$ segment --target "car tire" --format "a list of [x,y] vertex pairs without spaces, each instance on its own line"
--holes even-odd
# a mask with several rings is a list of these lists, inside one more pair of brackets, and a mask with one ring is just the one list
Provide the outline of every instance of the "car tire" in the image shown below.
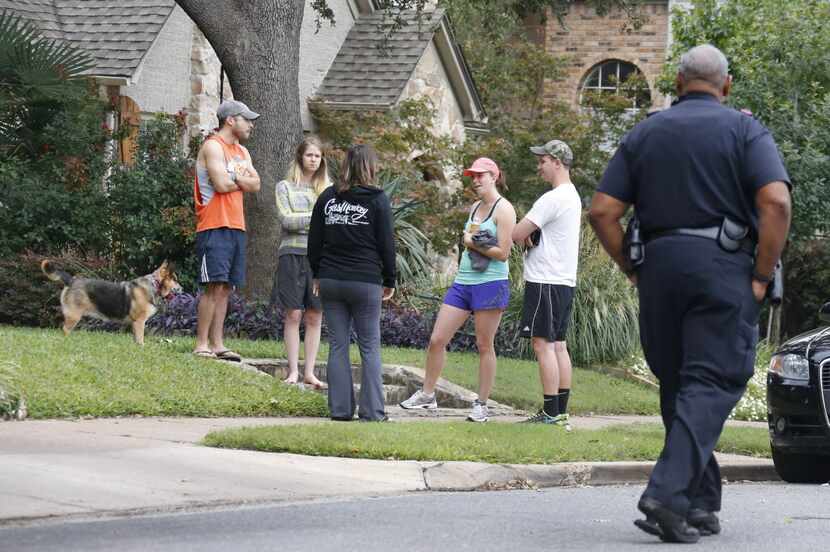
[[772,447],[772,457],[776,471],[781,479],[789,483],[816,483],[821,484],[830,481],[830,456],[814,454],[798,454],[781,452]]

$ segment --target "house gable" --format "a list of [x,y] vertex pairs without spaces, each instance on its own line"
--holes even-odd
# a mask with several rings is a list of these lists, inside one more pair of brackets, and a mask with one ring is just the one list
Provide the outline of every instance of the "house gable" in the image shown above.
[[396,31],[384,41],[384,26],[389,24],[382,12],[360,17],[347,36],[312,103],[319,103],[333,109],[356,110],[387,110],[403,99],[417,95],[419,81],[423,86],[425,74],[418,75],[418,69],[425,64],[433,66],[423,71],[434,74],[438,69],[431,60],[439,60],[444,81],[437,85],[432,78],[433,86],[443,86],[450,89],[466,126],[481,126],[487,120],[465,61],[452,36],[448,21],[443,10],[423,13],[419,22],[414,12],[405,15],[406,26]]
[[94,66],[90,74],[103,80],[110,79],[121,82],[128,82],[134,75],[176,5],[173,0],[131,0],[127,2],[120,0],[0,0],[0,11],[6,10],[34,23],[47,38],[63,40],[75,47],[85,51],[93,58]]

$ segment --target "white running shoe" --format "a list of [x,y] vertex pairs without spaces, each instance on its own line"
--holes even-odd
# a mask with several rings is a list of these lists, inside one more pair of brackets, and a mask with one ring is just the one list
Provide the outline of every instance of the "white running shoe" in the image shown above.
[[487,422],[489,418],[489,412],[486,404],[481,402],[477,398],[473,403],[471,412],[467,417],[468,421],[480,423]]
[[428,395],[419,389],[410,398],[398,404],[405,409],[419,409],[432,410],[438,408],[435,393]]

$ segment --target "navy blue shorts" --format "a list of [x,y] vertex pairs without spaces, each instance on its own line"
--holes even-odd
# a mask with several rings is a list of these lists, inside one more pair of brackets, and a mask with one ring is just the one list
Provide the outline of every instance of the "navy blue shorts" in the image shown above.
[[196,251],[200,266],[200,280],[201,284],[218,283],[228,283],[240,289],[245,283],[246,247],[246,233],[240,230],[224,227],[197,232],[196,237]]
[[473,285],[454,283],[445,294],[444,303],[464,310],[473,312],[492,309],[503,310],[508,306],[510,295],[509,280],[498,280],[479,284],[471,284]]

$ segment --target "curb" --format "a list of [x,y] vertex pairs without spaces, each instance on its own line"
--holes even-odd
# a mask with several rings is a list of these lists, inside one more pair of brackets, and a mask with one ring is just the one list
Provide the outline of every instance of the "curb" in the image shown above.
[[[530,489],[591,485],[590,486],[646,483],[654,464],[650,462],[593,462],[563,463],[548,465],[503,465],[468,462],[442,462],[422,467],[427,491],[456,491]],[[737,462],[722,461],[720,465],[721,476],[724,480],[758,482],[780,480],[771,460],[754,459]]]

